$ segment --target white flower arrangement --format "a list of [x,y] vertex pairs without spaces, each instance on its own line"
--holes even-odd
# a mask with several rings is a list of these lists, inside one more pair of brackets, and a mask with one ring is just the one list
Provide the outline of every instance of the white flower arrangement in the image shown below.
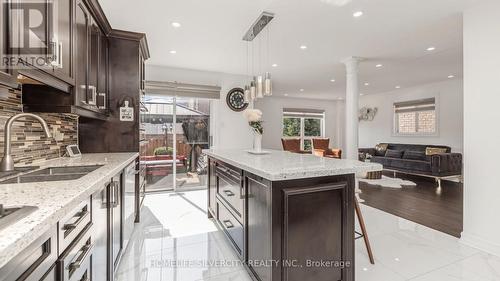
[[247,120],[250,126],[257,133],[261,135],[263,134],[262,117],[262,111],[257,109],[246,109],[243,113],[243,115]]

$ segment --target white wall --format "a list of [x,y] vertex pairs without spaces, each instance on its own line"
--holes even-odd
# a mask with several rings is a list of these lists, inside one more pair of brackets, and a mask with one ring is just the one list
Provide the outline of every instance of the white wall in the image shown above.
[[309,99],[287,98],[274,96],[255,101],[255,108],[260,109],[263,113],[264,127],[263,144],[263,148],[276,149],[282,150],[281,140],[282,134],[282,116],[283,108],[291,108],[318,109],[325,110],[325,137],[330,138],[330,147],[341,147],[343,138],[342,131],[343,124],[338,122],[344,119],[343,114],[343,102],[341,102],[330,100],[317,100]]
[[146,72],[146,80],[159,81],[177,81],[177,82],[219,86],[222,88],[220,100],[214,100],[211,104],[211,134],[213,137],[213,147],[228,148],[251,148],[253,137],[252,132],[242,114],[230,110],[226,103],[226,95],[232,88],[239,87],[243,87],[246,81],[246,77],[239,75],[234,75],[221,73],[168,67],[147,65]]
[[[463,81],[460,79],[452,79],[446,81],[410,88],[398,90],[386,93],[362,96],[360,99],[360,108],[365,106],[370,107],[378,107],[378,112],[373,121],[361,121],[359,125],[359,143],[361,148],[372,147],[381,142],[424,144],[446,145],[451,147],[453,152],[463,152]],[[395,136],[393,133],[393,102],[413,100],[431,97],[437,97],[438,109],[439,131],[436,136]]]
[[464,230],[461,237],[463,242],[500,256],[500,223],[498,217],[500,213],[500,184],[498,178],[500,166],[498,159],[498,148],[500,141],[500,112],[499,108],[500,102],[499,72],[500,68],[500,38],[499,34],[500,20],[500,1],[491,1],[490,3],[468,10],[464,13],[464,139],[465,163],[464,174],[465,178],[464,191]]

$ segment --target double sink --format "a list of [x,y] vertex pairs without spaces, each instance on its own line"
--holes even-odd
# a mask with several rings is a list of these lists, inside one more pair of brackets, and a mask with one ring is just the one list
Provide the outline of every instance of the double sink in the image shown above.
[[93,171],[103,166],[101,165],[90,165],[86,166],[77,166],[55,167],[50,167],[9,178],[0,182],[0,184],[9,184],[21,183],[42,182],[55,181],[74,180],[80,178]]

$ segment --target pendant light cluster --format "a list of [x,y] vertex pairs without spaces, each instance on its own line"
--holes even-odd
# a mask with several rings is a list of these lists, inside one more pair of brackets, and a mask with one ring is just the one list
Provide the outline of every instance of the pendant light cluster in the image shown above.
[[[244,89],[244,98],[246,103],[249,103],[258,98],[262,98],[272,95],[272,87],[271,74],[267,71],[262,75],[255,75],[254,68],[255,57],[254,54],[254,40],[260,32],[264,30],[269,23],[274,18],[274,14],[266,12],[263,12],[247,32],[243,38],[244,41],[247,41],[247,76],[253,76]],[[261,48],[262,50],[262,34],[259,39],[258,50],[259,53],[258,58],[259,66],[258,73],[262,73],[261,69],[262,55]],[[269,64],[269,27],[267,27],[267,48],[266,69]],[[250,43],[252,48],[251,59],[252,68],[251,75],[249,75],[249,58],[250,60],[249,47]]]

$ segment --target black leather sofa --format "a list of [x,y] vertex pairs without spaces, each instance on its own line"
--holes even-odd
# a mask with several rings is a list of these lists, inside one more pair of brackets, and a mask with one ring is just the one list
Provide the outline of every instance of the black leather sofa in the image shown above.
[[[404,173],[435,177],[439,184],[442,178],[462,175],[462,154],[458,153],[452,153],[450,147],[438,145],[426,145],[402,144],[388,143],[386,151],[380,150],[373,148],[365,148],[359,149],[360,155],[360,159],[364,159],[368,153],[372,156],[371,161],[382,164],[385,170],[389,170]],[[426,155],[426,148],[441,148],[447,152],[431,155]]]

